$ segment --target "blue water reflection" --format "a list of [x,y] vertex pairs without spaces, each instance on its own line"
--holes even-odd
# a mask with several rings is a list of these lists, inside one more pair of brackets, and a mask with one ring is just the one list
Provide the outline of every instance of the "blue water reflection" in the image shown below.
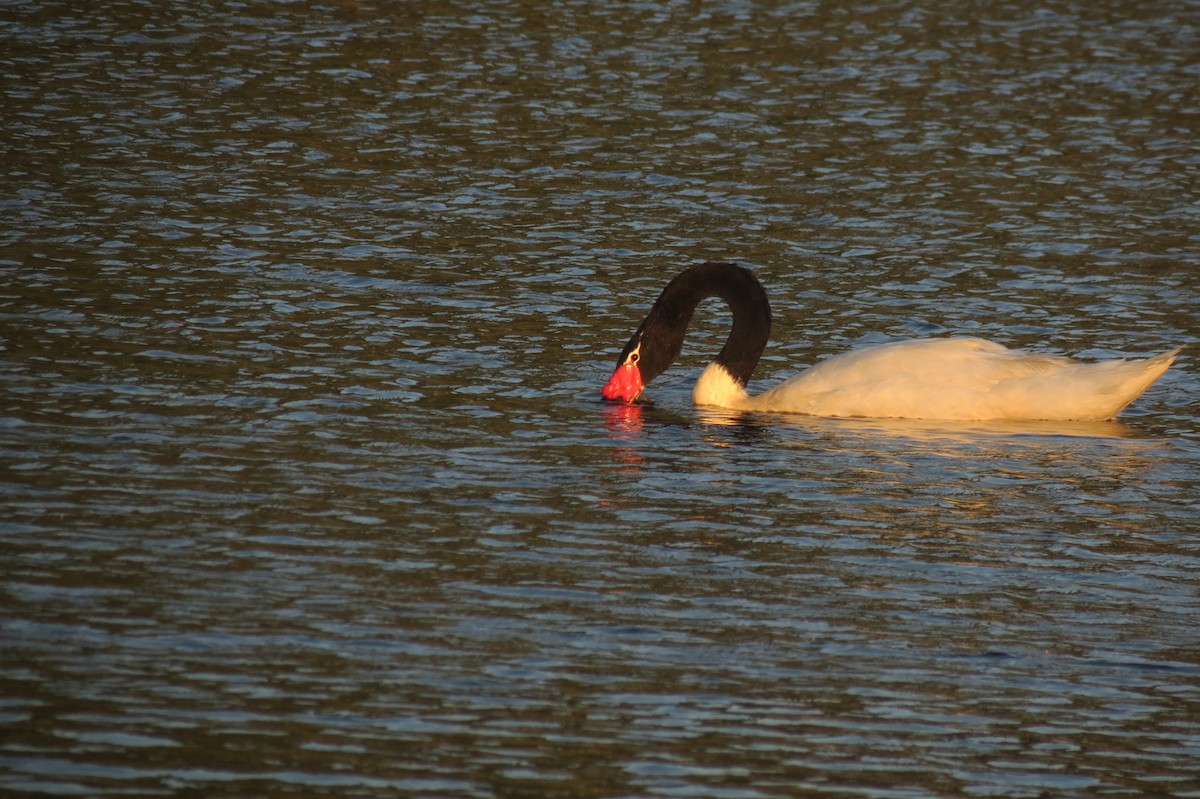
[[[900,1],[873,5],[400,3],[69,4],[38,0],[0,9],[0,728],[0,788],[6,795],[601,796],[1022,796],[1183,794],[1197,782],[1199,519],[1198,225],[1194,4],[943,7]],[[655,384],[655,404],[617,409],[597,397],[617,352],[665,281],[686,264],[715,259],[749,264],[768,287],[777,325],[757,378],[767,385],[833,353],[893,338],[957,334],[1085,358],[1140,356],[1187,344],[1179,363],[1117,422],[1098,425],[957,425],[714,414],[691,407],[690,381],[721,343],[728,316],[704,306],[679,366]]]

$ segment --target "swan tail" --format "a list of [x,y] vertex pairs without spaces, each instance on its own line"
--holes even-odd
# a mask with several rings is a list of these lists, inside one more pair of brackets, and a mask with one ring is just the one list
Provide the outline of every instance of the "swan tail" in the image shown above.
[[1112,361],[1091,365],[1095,369],[1112,373],[1101,377],[1101,385],[1097,395],[1098,399],[1107,400],[1107,407],[1098,418],[1104,420],[1112,419],[1146,391],[1155,382],[1159,379],[1174,362],[1183,347],[1179,347],[1147,359],[1123,360]]

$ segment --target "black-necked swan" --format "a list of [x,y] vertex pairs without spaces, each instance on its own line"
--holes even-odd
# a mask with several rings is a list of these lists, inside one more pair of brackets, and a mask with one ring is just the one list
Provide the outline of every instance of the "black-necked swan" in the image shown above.
[[1174,361],[1179,348],[1144,360],[1111,360],[1088,364],[1059,356],[1012,350],[984,339],[955,337],[899,341],[861,349],[824,360],[761,394],[750,396],[745,388],[768,340],[771,322],[767,294],[749,270],[731,263],[706,263],[687,269],[669,282],[620,355],[616,370],[601,393],[605,399],[631,404],[678,356],[695,307],[705,298],[718,297],[729,303],[733,327],[721,352],[699,377],[692,394],[695,404],[736,410],[799,413],[818,416],[962,420],[1023,420],[1096,421],[1112,419],[1162,375]]

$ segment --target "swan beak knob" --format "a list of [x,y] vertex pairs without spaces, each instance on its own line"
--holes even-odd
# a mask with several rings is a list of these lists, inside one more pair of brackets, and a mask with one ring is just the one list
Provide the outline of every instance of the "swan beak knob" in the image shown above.
[[635,363],[628,361],[618,367],[602,391],[602,395],[606,400],[630,404],[639,397],[643,390],[644,385],[640,371]]

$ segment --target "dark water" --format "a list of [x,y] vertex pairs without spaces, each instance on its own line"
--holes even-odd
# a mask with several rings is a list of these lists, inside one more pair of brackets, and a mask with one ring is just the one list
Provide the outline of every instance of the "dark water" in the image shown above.
[[[765,797],[770,796],[1197,796],[1200,776],[1200,388],[1193,357],[1200,339],[1200,6],[1193,2],[949,4],[251,2],[234,3],[5,3],[0,10],[0,791],[9,796]],[[1188,344],[1181,361],[1116,424],[992,426],[721,416],[692,409],[689,384],[725,333],[722,308],[706,306],[681,364],[652,386],[655,405],[630,411],[602,406],[597,395],[618,351],[663,283],[684,265],[718,257],[752,265],[766,283],[777,319],[760,386],[835,352],[892,338],[957,333],[1087,358],[1145,355]]]

